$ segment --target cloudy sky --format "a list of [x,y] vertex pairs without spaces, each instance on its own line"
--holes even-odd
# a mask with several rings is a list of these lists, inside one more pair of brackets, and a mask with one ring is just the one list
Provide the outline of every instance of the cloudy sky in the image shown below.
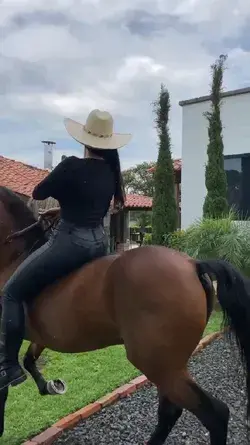
[[70,139],[63,125],[64,115],[83,122],[91,108],[108,109],[115,117],[115,129],[119,132],[133,132],[133,142],[121,151],[123,168],[145,161],[156,160],[157,150],[151,103],[157,96],[162,81],[169,89],[172,103],[171,118],[172,149],[174,157],[181,156],[181,110],[178,104],[179,100],[207,94],[209,90],[210,64],[222,53],[228,53],[228,69],[225,76],[225,90],[250,86],[250,1],[244,0],[52,0],[0,0],[0,154],[43,167],[43,153],[42,138],[57,141],[53,163],[58,162],[62,153],[82,155],[81,146]]

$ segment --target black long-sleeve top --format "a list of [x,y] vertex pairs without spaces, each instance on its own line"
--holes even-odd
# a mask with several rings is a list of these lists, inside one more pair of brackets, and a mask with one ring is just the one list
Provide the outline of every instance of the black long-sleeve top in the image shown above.
[[115,180],[114,175],[109,166],[104,160],[92,158],[81,159],[74,156],[66,158],[51,171],[46,178],[39,183],[35,188],[32,195],[35,200],[43,200],[49,197],[53,197],[59,202],[61,209],[61,217],[65,220],[73,223],[78,226],[95,227],[101,223],[109,208],[115,189]]

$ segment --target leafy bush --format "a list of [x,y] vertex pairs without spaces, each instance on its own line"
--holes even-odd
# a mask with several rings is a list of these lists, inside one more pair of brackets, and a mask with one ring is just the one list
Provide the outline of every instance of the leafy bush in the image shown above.
[[[140,241],[140,237],[141,227],[137,226],[134,226],[130,227],[130,240],[137,243]],[[148,234],[152,237],[151,233],[152,231],[152,227],[150,226],[146,226],[144,229],[143,227],[144,237]]]
[[144,236],[143,245],[151,245],[152,243],[152,233],[146,233]]
[[179,251],[185,251],[186,245],[186,231],[182,230],[179,230],[172,233],[165,237],[165,245]]
[[[142,227],[137,225],[133,225],[130,227],[130,231],[133,233],[140,232],[140,231],[142,228]],[[152,231],[152,226],[148,225],[148,226],[143,227],[143,229],[145,232],[146,233],[151,233]]]
[[235,221],[235,215],[231,212],[229,216],[223,219],[213,219],[205,218],[198,221],[185,231],[181,231],[175,232],[168,237],[168,246],[186,253],[193,258],[205,259],[210,258],[220,258],[228,261],[239,269],[246,275],[250,276],[250,221]]

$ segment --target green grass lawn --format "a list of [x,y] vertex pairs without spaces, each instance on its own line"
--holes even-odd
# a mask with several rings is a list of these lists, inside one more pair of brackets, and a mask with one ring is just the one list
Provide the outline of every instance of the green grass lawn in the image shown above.
[[[11,388],[8,400],[6,414],[5,434],[0,440],[0,445],[20,445],[23,441],[49,426],[65,415],[76,410],[97,399],[113,389],[137,376],[139,372],[127,361],[123,347],[118,346],[109,348],[102,350],[84,354],[68,355],[48,351],[43,354],[45,361],[45,365],[43,370],[44,374],[48,379],[61,378],[66,381],[68,388],[68,392],[62,396],[52,396],[42,397],[39,395],[35,385],[31,379],[16,388]],[[221,318],[220,313],[216,312],[212,316],[205,333],[219,330]],[[26,342],[23,349],[27,348]]]
[[210,334],[211,333],[216,332],[221,330],[222,319],[222,315],[221,311],[217,310],[219,311],[214,311],[210,318],[204,333],[204,335]]

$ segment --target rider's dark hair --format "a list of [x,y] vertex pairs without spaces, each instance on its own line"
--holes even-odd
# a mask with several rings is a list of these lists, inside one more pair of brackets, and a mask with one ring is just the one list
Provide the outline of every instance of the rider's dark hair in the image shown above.
[[126,197],[125,195],[124,184],[121,170],[119,153],[117,149],[94,149],[90,147],[86,147],[91,154],[102,157],[109,165],[114,175],[115,181],[114,205],[114,206],[120,209],[124,207]]

